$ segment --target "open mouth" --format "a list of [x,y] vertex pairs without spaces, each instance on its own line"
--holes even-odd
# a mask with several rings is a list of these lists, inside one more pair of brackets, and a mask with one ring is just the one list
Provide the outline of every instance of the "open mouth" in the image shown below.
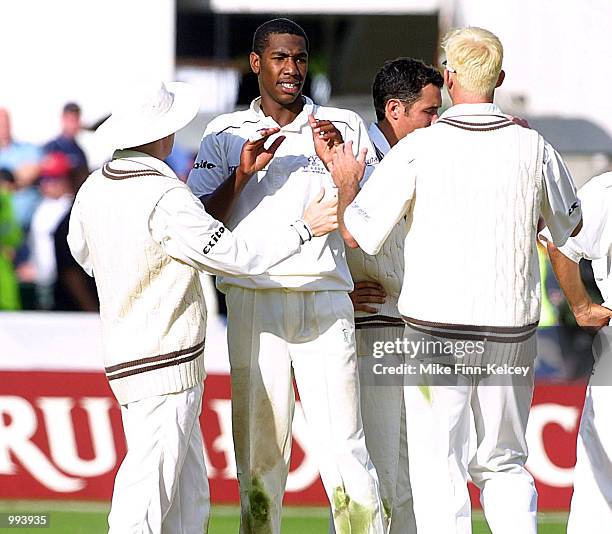
[[296,82],[281,82],[280,85],[283,90],[283,92],[291,94],[295,94],[299,92],[300,90],[301,84]]

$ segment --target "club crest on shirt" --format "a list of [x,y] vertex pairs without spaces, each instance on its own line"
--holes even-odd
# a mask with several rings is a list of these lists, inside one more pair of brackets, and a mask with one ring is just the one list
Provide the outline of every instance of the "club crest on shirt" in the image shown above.
[[310,155],[312,156],[308,156],[308,163],[302,167],[302,171],[306,172],[318,174],[326,174],[327,170],[326,168],[318,156],[314,155]]

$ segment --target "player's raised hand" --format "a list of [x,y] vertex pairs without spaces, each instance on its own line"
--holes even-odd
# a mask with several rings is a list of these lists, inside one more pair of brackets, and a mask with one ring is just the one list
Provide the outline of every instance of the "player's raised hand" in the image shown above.
[[309,124],[312,130],[313,140],[316,154],[324,164],[327,169],[331,171],[330,166],[332,159],[334,147],[340,145],[343,141],[342,135],[332,122],[327,120],[317,120],[311,113],[308,117]]
[[375,313],[379,310],[370,305],[373,304],[381,304],[385,302],[386,293],[381,285],[372,281],[361,281],[355,283],[354,290],[349,295],[355,311],[362,311],[370,313]]
[[324,235],[338,228],[338,218],[337,214],[338,200],[335,196],[329,200],[323,201],[326,189],[322,188],[314,199],[306,208],[302,217],[304,221],[309,227],[314,237],[316,237]]
[[365,160],[367,153],[367,148],[362,148],[357,158],[353,155],[352,140],[337,146],[333,154],[331,171],[334,184],[340,189],[346,187],[357,187],[364,175],[366,165]]
[[285,138],[284,136],[280,136],[266,149],[264,145],[269,137],[279,132],[281,128],[275,127],[260,130],[245,142],[242,148],[240,158],[240,164],[237,171],[244,177],[249,178],[257,172],[262,170],[269,164],[278,148]]

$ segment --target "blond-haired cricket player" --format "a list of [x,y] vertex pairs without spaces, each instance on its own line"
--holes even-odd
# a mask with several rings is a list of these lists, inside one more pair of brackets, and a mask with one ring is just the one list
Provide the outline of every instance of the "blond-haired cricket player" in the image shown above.
[[[333,175],[339,188],[340,225],[348,244],[372,254],[378,252],[397,221],[406,214],[409,220],[404,249],[406,261],[399,308],[406,324],[405,337],[420,348],[415,357],[417,375],[407,375],[405,392],[411,481],[418,534],[471,533],[471,509],[467,486],[468,473],[481,491],[481,501],[492,533],[537,533],[536,492],[533,479],[524,467],[527,456],[525,433],[533,388],[533,363],[536,353],[534,336],[539,317],[540,298],[536,235],[538,220],[541,214],[551,230],[554,242],[561,246],[580,225],[581,213],[573,182],[559,154],[535,131],[514,124],[493,102],[494,90],[504,81],[502,44],[489,30],[465,27],[451,32],[444,41],[446,56],[444,79],[453,104],[433,126],[415,131],[394,146],[359,192],[363,161],[354,159],[349,146],[336,151],[333,161]],[[470,418],[474,418],[476,429],[475,457],[468,458]]]

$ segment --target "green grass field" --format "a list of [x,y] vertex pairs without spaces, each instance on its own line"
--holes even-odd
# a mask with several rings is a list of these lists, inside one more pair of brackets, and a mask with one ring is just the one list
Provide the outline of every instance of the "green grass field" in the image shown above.
[[[34,501],[0,501],[0,513],[22,513],[26,514],[49,513],[50,524],[48,528],[0,528],[0,532],[11,532],[23,534],[106,534],[107,530],[106,518],[109,505],[97,503]],[[328,534],[328,512],[326,508],[286,507],[283,512],[283,533],[294,534]],[[214,506],[209,527],[209,534],[237,534],[239,519],[238,508],[233,506]],[[567,513],[540,514],[539,534],[565,534]],[[491,534],[481,512],[474,512],[474,525],[473,534]]]

